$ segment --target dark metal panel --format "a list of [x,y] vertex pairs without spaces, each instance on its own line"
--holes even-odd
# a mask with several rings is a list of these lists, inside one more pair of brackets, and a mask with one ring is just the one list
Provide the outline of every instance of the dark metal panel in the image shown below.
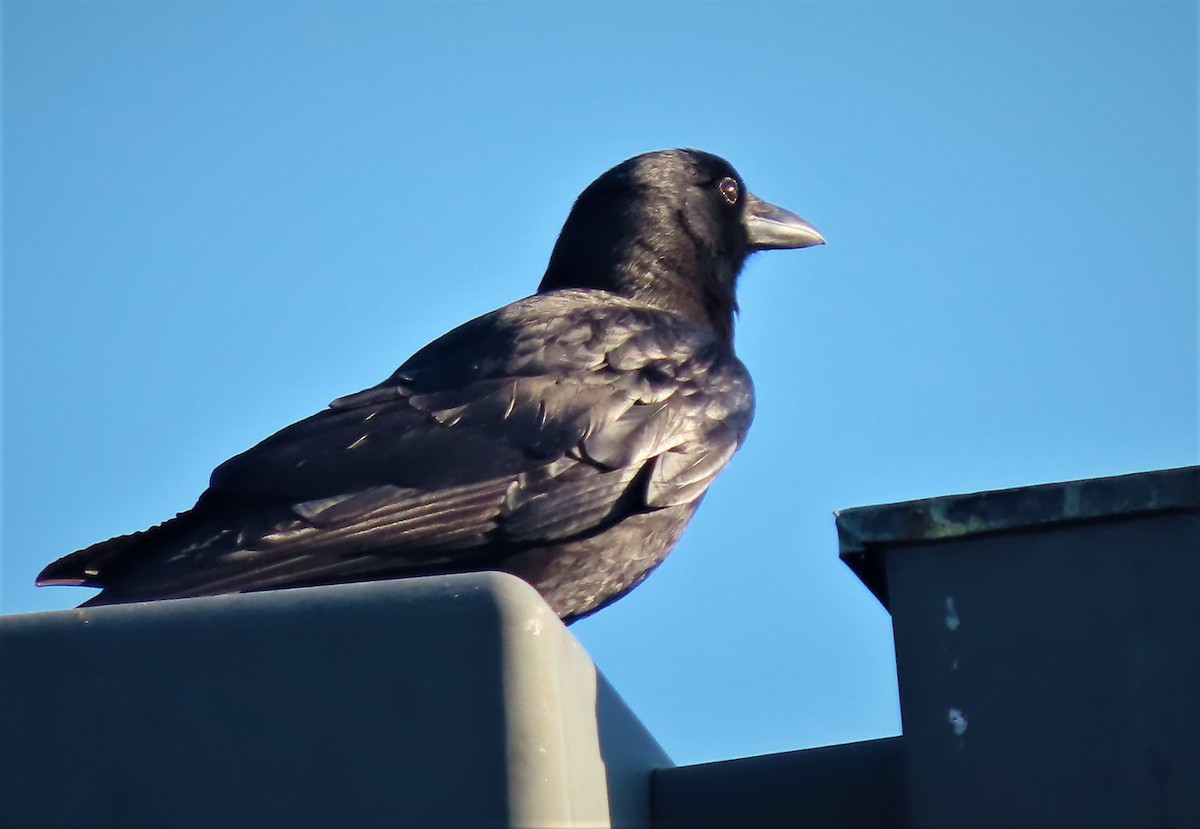
[[656,770],[653,777],[654,829],[703,829],[707,827],[859,827],[906,827],[902,770],[901,737],[877,740],[705,764]]
[[885,553],[897,652],[909,802],[914,826],[1050,826],[1125,827],[1200,826],[1200,517],[1194,514],[1164,513],[894,547]]

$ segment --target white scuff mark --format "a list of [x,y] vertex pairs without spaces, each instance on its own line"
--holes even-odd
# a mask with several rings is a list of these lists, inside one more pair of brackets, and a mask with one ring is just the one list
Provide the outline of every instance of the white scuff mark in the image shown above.
[[531,618],[526,623],[526,630],[535,636],[540,635],[542,628],[541,620],[537,618]]
[[951,726],[955,735],[961,737],[967,729],[968,725],[968,721],[964,713],[959,708],[949,708],[947,715],[947,720]]
[[955,671],[958,669],[958,661],[957,659],[953,660],[953,661],[950,666],[950,670]]
[[961,621],[956,611],[954,599],[951,597],[946,597],[945,602],[945,617],[944,619],[946,628],[951,631],[955,631],[960,627]]

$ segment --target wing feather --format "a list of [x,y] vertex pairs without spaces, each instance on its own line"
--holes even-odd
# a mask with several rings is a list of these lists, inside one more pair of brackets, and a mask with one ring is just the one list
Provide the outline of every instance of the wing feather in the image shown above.
[[496,566],[511,550],[590,536],[634,514],[697,501],[729,460],[749,427],[753,398],[747,373],[732,351],[686,320],[598,292],[564,291],[530,298],[467,324],[424,348],[378,387],[334,400],[330,408],[288,427],[218,467],[197,507],[164,531],[84,550],[47,568],[51,578],[106,586],[113,600],[249,590],[348,578],[443,572],[483,562]]

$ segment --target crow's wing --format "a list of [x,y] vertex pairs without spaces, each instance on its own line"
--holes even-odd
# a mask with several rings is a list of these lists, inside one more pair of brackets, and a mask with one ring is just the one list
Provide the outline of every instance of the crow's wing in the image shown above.
[[[688,321],[596,291],[569,290],[531,297],[463,325],[421,350],[380,386],[335,401],[331,408],[289,427],[218,467],[196,510],[194,531],[180,526],[167,550],[131,549],[102,568],[128,581],[170,582],[176,595],[254,589],[327,580],[467,568],[516,545],[549,544],[599,531],[631,514],[697,500],[738,448],[752,417],[753,395],[746,370],[728,348]],[[100,571],[81,583],[121,586]]]

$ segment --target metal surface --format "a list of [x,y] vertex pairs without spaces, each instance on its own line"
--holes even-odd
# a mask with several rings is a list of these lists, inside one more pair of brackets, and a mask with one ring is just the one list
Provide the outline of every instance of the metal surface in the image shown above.
[[889,594],[881,550],[903,544],[941,540],[1099,519],[1155,513],[1195,511],[1200,509],[1200,465],[1180,468],[968,494],[955,495],[840,510],[835,514],[841,557],[885,606],[889,607]]
[[903,749],[909,825],[923,827],[1200,827],[1200,477],[1190,468],[849,510],[839,515],[843,557],[889,607],[893,618],[903,727]]
[[534,590],[510,575],[482,573],[105,607],[0,618],[0,826],[236,827],[648,825],[651,769],[671,763]]
[[653,776],[654,829],[704,829],[708,827],[796,827],[869,829],[873,827],[898,827],[905,822],[903,764],[901,737],[659,770]]
[[1200,827],[1200,518],[1194,515],[1160,515],[897,549],[888,558],[888,575],[892,597],[910,809],[914,826],[993,826]]

